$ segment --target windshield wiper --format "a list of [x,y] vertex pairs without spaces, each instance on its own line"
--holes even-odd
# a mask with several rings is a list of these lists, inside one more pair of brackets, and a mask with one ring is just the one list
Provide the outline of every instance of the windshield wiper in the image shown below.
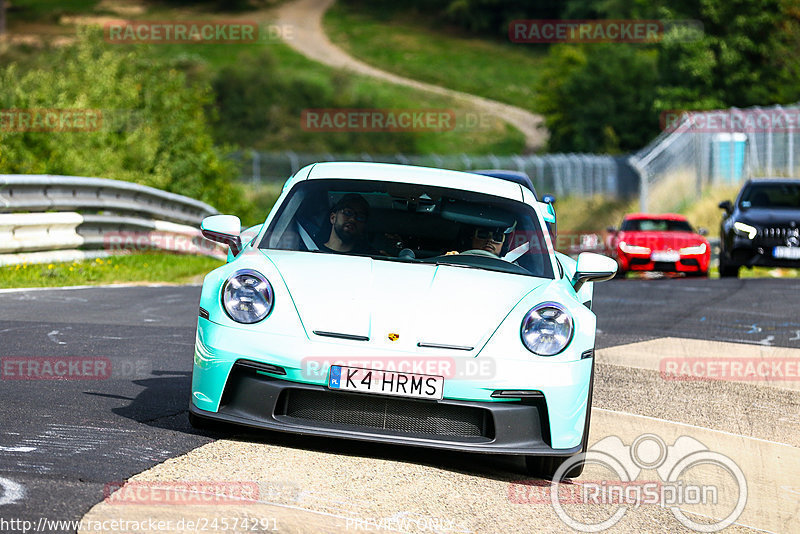
[[492,269],[486,269],[482,267],[461,263],[450,262],[437,260],[434,264],[438,266],[441,265],[460,267],[472,269],[489,270],[494,270]]

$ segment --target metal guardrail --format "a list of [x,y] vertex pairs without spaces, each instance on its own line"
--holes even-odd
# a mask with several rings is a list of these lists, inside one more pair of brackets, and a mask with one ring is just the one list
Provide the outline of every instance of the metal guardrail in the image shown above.
[[107,179],[43,175],[0,175],[0,265],[57,261],[70,261],[104,256],[129,250],[162,250],[225,257],[223,248],[203,238],[197,226],[204,217],[218,213],[212,206],[190,198],[133,183]]
[[0,212],[38,211],[67,211],[98,210],[147,215],[151,218],[193,225],[198,224],[206,216],[216,214],[216,210],[207,204],[184,196],[129,182],[98,178],[88,178],[68,176],[36,175],[0,175]]

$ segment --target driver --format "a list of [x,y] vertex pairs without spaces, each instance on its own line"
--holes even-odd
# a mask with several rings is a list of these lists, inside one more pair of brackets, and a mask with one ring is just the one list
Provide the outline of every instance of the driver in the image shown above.
[[366,228],[370,210],[368,202],[359,194],[350,193],[345,195],[334,205],[329,214],[331,229],[328,239],[319,249],[325,252],[363,254],[373,254],[377,252],[366,243]]
[[[482,250],[490,252],[499,257],[506,239],[506,230],[499,228],[475,227],[471,234],[471,246],[466,250]],[[459,254],[459,252],[454,250],[446,253],[446,255],[450,255]]]

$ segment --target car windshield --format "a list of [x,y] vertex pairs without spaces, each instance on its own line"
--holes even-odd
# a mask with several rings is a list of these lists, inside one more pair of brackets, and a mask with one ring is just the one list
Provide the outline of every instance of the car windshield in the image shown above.
[[657,231],[680,232],[694,232],[691,226],[687,221],[666,219],[631,219],[623,221],[621,231]]
[[739,207],[746,208],[792,209],[800,209],[800,184],[759,184],[757,185],[752,185],[743,191]]
[[367,256],[380,260],[450,265],[548,278],[554,278],[550,255],[534,209],[521,202],[474,192],[424,185],[378,181],[337,179],[333,180],[307,180],[295,186],[279,208],[259,245],[263,249],[270,249]]

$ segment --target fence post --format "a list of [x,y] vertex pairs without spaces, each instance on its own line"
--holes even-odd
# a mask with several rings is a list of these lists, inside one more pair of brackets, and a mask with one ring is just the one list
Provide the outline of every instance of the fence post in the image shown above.
[[[794,167],[794,138],[793,134],[794,130],[794,126],[790,126],[786,129],[788,130],[787,135],[788,135],[787,142],[787,176],[791,177],[795,176]],[[788,115],[785,115],[787,125],[790,124]]]
[[639,210],[643,213],[647,213],[648,207],[649,181],[647,177],[646,170],[640,166],[639,161],[633,156],[628,159],[628,161],[634,171],[638,174],[640,183],[640,195]]
[[299,157],[291,150],[286,152],[287,157],[288,157],[291,169],[291,175],[294,175],[299,169]]
[[772,177],[773,171],[773,133],[771,127],[767,133],[767,152],[766,156],[767,160],[767,175]]
[[260,172],[260,153],[256,150],[252,150],[252,175],[251,179],[253,184],[260,183],[261,179]]

